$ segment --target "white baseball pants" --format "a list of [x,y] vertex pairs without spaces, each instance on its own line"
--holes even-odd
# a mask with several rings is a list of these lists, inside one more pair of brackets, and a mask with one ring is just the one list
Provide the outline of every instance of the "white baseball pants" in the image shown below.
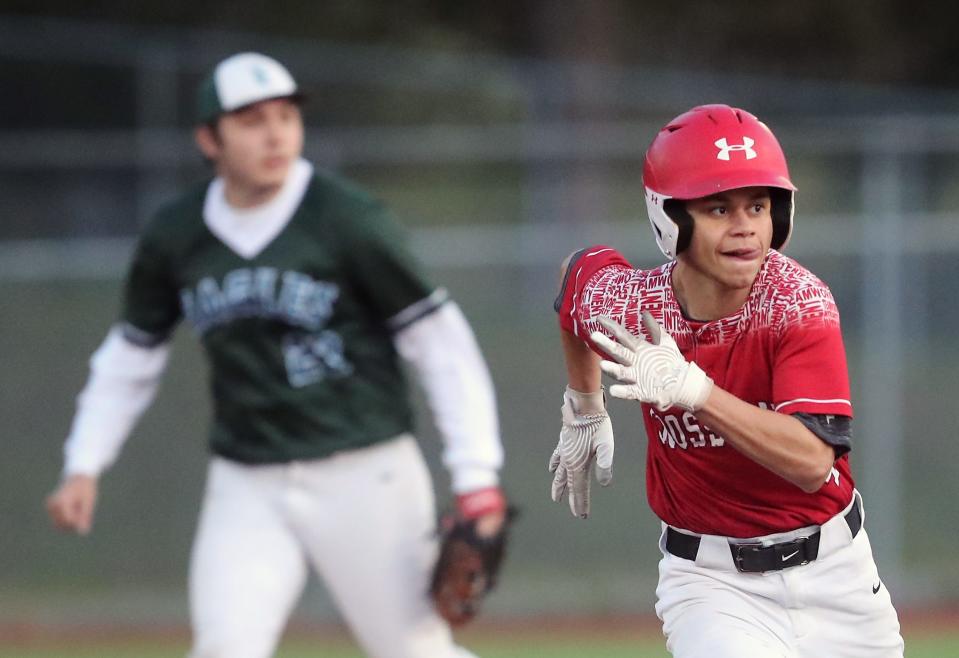
[[395,440],[317,460],[251,467],[220,458],[211,460],[204,502],[192,555],[189,583],[194,638],[191,658],[267,658],[273,654],[287,620],[301,594],[311,566],[321,577],[356,639],[369,656],[377,658],[469,658],[473,655],[453,643],[449,626],[434,612],[425,592],[437,552],[434,500],[429,473],[414,437],[405,434]]
[[766,573],[741,573],[736,571],[726,538],[703,535],[695,562],[671,555],[665,551],[665,533],[659,544],[664,556],[660,563],[656,610],[667,638],[667,649],[676,658],[902,658],[904,649],[898,618],[885,585],[881,583],[864,527],[853,539],[843,517],[848,508],[822,526],[819,557],[809,564]]

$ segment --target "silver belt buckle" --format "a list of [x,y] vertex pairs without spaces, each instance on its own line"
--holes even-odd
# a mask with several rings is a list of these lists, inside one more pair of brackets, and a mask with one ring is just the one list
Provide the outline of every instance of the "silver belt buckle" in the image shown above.
[[763,543],[737,543],[735,544],[730,544],[733,548],[733,558],[737,571],[744,573],[753,573],[755,572],[745,570],[743,563],[744,559],[742,553],[744,549],[759,549],[763,548]]

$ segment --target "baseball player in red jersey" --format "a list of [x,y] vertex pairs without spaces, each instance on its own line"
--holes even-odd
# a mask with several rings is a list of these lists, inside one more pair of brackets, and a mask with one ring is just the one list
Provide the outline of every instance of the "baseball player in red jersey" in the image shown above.
[[647,498],[663,525],[657,607],[670,653],[679,658],[771,657],[890,658],[904,655],[898,620],[887,591],[880,581],[863,524],[863,508],[848,463],[853,415],[838,309],[826,284],[781,252],[792,229],[794,187],[780,146],[769,128],[746,111],[723,105],[708,105],[683,113],[660,131],[647,151],[643,174],[648,212],[658,245],[670,261],[654,270],[636,270],[614,249],[600,245],[575,252],[564,262],[560,295],[556,302],[568,375],[560,439],[550,461],[553,500],[567,496],[574,516],[589,516],[590,469],[604,485],[611,481],[613,435],[601,383],[602,371],[617,380],[610,395],[641,402],[647,437]]

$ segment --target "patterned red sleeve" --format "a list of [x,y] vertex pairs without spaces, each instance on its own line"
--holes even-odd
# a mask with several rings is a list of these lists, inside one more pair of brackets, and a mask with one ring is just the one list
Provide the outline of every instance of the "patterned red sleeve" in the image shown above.
[[585,286],[598,271],[613,266],[632,268],[628,261],[615,249],[601,244],[574,252],[566,269],[559,294],[554,303],[554,309],[558,314],[561,329],[585,340],[588,338],[589,332],[583,328],[581,306]]
[[838,310],[828,288],[824,285],[798,291],[796,300],[785,316],[777,346],[773,371],[773,401],[775,410],[785,414],[804,413],[853,416],[846,358],[840,327]]

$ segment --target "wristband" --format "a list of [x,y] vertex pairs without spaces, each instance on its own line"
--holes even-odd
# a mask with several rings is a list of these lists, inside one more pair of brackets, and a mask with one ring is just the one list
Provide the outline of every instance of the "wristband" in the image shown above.
[[457,511],[462,518],[469,519],[475,519],[490,513],[505,512],[506,508],[506,499],[500,487],[488,487],[465,494],[457,495],[456,500]]

